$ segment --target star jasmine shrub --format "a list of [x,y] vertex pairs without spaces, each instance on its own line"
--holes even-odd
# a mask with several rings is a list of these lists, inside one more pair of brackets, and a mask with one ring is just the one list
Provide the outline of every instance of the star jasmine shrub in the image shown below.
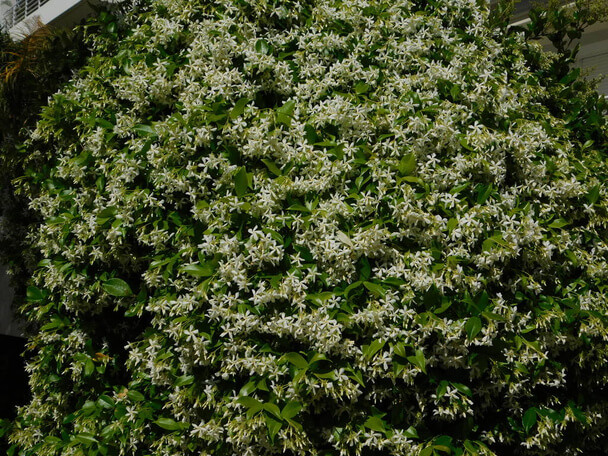
[[556,59],[525,39],[524,32],[489,26],[488,11],[474,0],[151,0],[91,42],[95,53],[84,70],[50,101],[25,147],[31,153],[30,172],[20,183],[43,222],[30,235],[41,256],[23,311],[39,330],[29,340],[31,403],[21,408],[9,436],[13,454],[42,456],[313,455],[328,456],[435,455],[604,455],[608,421],[607,278],[608,272],[605,103],[574,71],[555,77]]

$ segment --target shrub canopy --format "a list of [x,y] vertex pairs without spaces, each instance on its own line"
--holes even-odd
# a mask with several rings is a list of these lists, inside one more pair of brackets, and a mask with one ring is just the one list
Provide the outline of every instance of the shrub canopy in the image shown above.
[[43,258],[35,275],[24,311],[40,328],[30,341],[32,402],[21,409],[10,440],[27,455],[434,455],[507,455],[602,454],[608,424],[606,290],[608,272],[605,102],[571,71],[560,66],[517,31],[488,27],[488,12],[474,0],[307,0],[155,0],[143,6],[119,27],[106,16],[106,33],[94,41],[96,54],[78,77],[49,103],[27,145],[33,165],[22,187],[45,222],[32,235]]

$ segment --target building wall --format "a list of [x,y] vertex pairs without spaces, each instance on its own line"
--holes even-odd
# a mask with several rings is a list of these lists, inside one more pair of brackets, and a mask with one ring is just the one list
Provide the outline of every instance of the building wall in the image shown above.
[[581,67],[589,72],[589,77],[604,77],[597,90],[608,97],[608,22],[603,23],[595,24],[587,29],[582,38],[580,51],[577,58],[577,62]]
[[5,266],[0,266],[0,335],[21,336],[21,329],[14,320],[12,316],[11,307],[13,296],[13,291],[9,285],[9,277]]
[[[14,39],[18,39],[23,36],[26,35],[40,23],[59,27],[72,25],[77,23],[92,12],[91,3],[97,3],[99,0],[44,0],[44,3],[31,14],[24,19],[14,24],[9,23],[8,28],[11,35]],[[5,23],[7,13],[17,0],[0,0],[0,10],[2,13],[2,19]],[[22,6],[26,3],[35,9],[37,5],[37,0],[18,0]]]

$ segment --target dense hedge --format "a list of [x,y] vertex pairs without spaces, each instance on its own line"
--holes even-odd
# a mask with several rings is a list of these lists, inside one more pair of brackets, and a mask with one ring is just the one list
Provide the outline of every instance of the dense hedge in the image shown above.
[[24,311],[41,329],[30,341],[32,402],[21,410],[10,440],[25,455],[419,455],[445,454],[550,455],[603,455],[608,424],[606,290],[607,269],[606,103],[583,82],[516,31],[487,27],[487,11],[474,0],[369,1],[157,0],[144,5],[119,28],[112,21],[94,44],[97,52],[80,76],[50,102],[27,146],[37,164],[21,184],[45,222],[32,234],[42,255]]

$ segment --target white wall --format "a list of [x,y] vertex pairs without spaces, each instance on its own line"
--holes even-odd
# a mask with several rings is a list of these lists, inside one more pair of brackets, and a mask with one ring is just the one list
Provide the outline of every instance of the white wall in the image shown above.
[[590,77],[605,76],[604,80],[599,84],[598,91],[608,96],[608,22],[595,24],[587,29],[582,38],[580,51],[577,57],[577,62],[582,68],[590,70]]
[[[12,37],[16,39],[27,34],[37,22],[42,22],[43,24],[62,25],[66,23],[76,23],[87,14],[80,15],[79,13],[84,9],[90,11],[86,1],[82,0],[50,0],[43,5],[32,14],[22,21],[17,24],[9,30]],[[57,24],[58,21],[63,24]]]
[[12,0],[0,0],[0,23],[4,28],[4,17],[7,11],[9,10],[13,3]]

